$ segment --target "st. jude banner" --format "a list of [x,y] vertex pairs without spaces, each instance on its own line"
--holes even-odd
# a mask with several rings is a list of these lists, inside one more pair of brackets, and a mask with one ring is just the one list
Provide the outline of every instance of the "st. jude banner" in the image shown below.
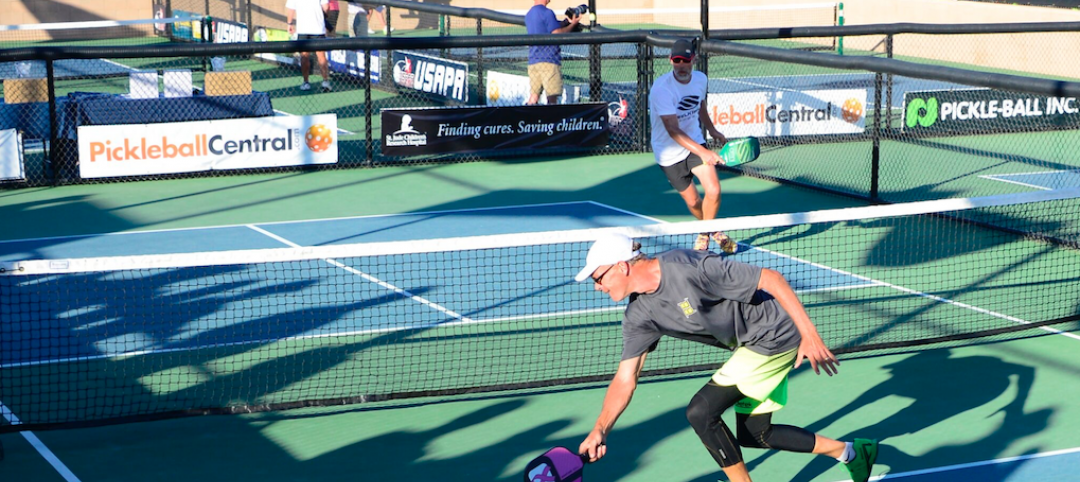
[[464,107],[460,108],[381,110],[383,131],[383,153],[392,156],[404,156],[472,152],[488,150],[584,147],[595,147],[607,145],[609,137],[608,105],[601,103],[584,104],[495,107]]

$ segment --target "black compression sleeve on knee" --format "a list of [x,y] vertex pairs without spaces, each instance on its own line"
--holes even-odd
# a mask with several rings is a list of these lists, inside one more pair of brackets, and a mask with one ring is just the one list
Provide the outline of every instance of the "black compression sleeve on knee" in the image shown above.
[[722,420],[721,414],[739,400],[745,397],[736,387],[722,387],[711,381],[695,394],[687,408],[687,418],[697,434],[712,456],[721,467],[727,467],[743,461],[740,448],[730,430]]
[[815,434],[802,428],[788,425],[772,425],[771,420],[771,414],[749,415],[736,413],[738,438],[739,444],[745,447],[764,448],[803,453],[812,453],[816,440]]

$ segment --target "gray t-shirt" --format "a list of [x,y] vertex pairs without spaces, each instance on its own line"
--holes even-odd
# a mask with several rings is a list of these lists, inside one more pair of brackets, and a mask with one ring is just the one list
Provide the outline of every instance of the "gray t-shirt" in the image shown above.
[[734,350],[742,345],[761,355],[775,355],[798,347],[801,337],[789,316],[770,294],[757,288],[762,268],[722,257],[710,252],[678,249],[660,253],[656,258],[660,263],[661,283],[654,293],[632,295],[625,312],[623,323],[623,360],[633,358],[654,349],[662,334]]

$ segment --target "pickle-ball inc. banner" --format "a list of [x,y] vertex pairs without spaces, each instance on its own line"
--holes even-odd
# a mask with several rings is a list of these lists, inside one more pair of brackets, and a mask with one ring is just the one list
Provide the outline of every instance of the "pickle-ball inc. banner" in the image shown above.
[[463,153],[490,150],[595,147],[607,145],[609,137],[608,105],[601,103],[584,104],[519,106],[511,107],[465,107],[461,108],[382,110],[383,141],[382,152],[390,156],[406,156],[431,154]]

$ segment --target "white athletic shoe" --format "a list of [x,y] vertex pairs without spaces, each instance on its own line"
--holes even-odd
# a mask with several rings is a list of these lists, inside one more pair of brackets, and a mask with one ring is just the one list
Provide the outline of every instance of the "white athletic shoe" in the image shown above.
[[307,91],[311,89],[311,85],[307,82],[301,83],[300,90],[305,91]]

